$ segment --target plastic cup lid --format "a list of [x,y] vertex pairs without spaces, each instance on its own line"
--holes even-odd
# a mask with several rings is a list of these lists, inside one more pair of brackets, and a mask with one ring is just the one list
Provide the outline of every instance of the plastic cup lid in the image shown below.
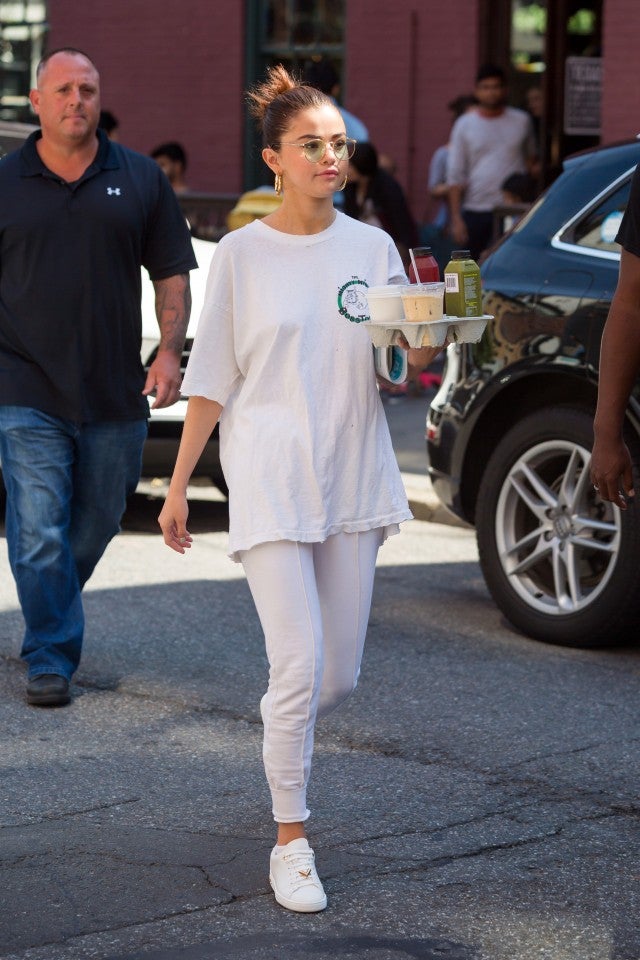
[[385,285],[383,286],[376,286],[367,288],[365,292],[368,298],[371,296],[376,297],[392,297],[399,296],[402,289],[401,285]]

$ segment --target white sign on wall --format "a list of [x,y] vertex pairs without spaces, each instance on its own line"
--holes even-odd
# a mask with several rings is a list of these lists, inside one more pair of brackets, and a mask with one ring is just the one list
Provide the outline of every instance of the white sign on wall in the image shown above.
[[568,135],[589,135],[600,136],[601,126],[602,59],[597,57],[567,57],[565,65],[564,131]]

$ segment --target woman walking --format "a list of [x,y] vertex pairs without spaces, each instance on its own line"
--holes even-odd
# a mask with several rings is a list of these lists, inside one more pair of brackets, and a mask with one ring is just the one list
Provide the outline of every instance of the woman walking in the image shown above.
[[[192,544],[187,524],[186,488],[193,468],[219,418],[221,459],[229,489],[229,554],[243,565],[264,633],[269,664],[268,688],[260,704],[264,728],[264,761],[278,834],[270,860],[270,881],[279,904],[298,912],[324,910],[327,901],[306,836],[307,794],[316,719],[329,713],[351,693],[357,682],[370,608],[376,558],[380,543],[411,517],[375,381],[371,341],[359,322],[367,319],[366,286],[407,281],[395,245],[387,234],[335,211],[332,194],[344,185],[354,142],[346,137],[343,119],[329,97],[318,90],[298,83],[279,65],[248,95],[252,110],[262,129],[265,160],[283,197],[281,206],[265,217],[223,237],[212,261],[203,309],[182,390],[190,398],[179,453],[160,522],[166,544],[182,554]],[[427,347],[410,352],[409,361],[425,367],[438,351]]]

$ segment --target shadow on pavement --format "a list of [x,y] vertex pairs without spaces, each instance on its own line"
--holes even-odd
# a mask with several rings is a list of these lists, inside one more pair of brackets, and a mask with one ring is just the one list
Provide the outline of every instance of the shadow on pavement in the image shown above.
[[310,936],[306,934],[294,935],[283,935],[278,932],[268,932],[257,935],[248,935],[229,941],[216,941],[186,948],[134,953],[119,957],[111,956],[105,960],[214,960],[245,960],[276,957],[280,959],[307,956],[363,960],[368,957],[378,960],[394,960],[402,958],[415,958],[419,960],[473,960],[479,956],[475,948],[439,939],[402,939],[353,934],[335,937]]

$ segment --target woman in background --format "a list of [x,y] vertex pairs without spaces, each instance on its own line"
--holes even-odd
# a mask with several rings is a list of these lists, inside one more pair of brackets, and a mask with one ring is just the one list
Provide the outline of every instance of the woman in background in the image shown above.
[[417,246],[419,241],[417,227],[401,185],[392,175],[380,166],[376,149],[370,142],[358,142],[349,163],[349,182],[345,189],[344,213],[363,222],[380,227],[386,231],[395,242],[405,267],[409,264],[409,249]]

